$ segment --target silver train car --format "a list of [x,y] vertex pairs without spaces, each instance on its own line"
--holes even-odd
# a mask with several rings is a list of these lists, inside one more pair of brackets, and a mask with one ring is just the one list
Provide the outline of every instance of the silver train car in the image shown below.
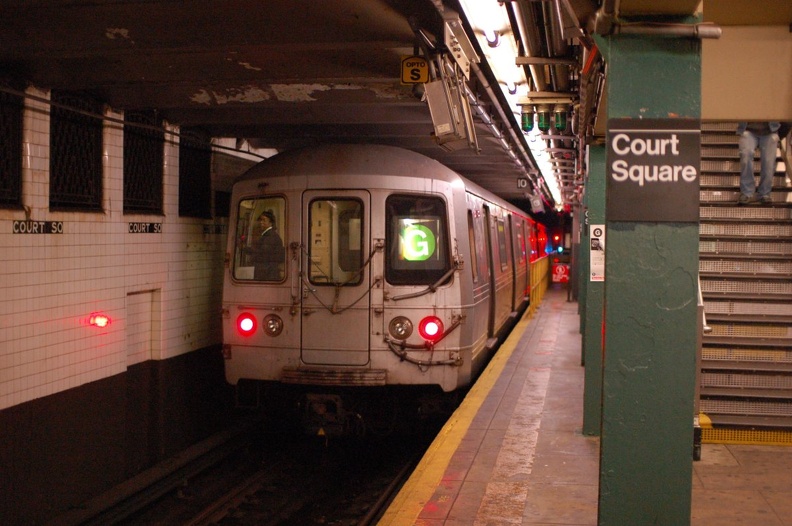
[[394,415],[394,408],[381,405],[392,402],[404,410],[409,397],[416,411],[427,413],[437,405],[425,393],[451,393],[466,389],[481,371],[508,330],[545,288],[546,258],[540,247],[543,232],[526,214],[435,161],[414,152],[387,146],[361,145],[329,145],[276,155],[258,164],[237,179],[233,185],[223,293],[223,350],[227,382],[267,404],[285,391],[294,396],[310,431],[345,432],[360,424],[373,426],[383,414]]

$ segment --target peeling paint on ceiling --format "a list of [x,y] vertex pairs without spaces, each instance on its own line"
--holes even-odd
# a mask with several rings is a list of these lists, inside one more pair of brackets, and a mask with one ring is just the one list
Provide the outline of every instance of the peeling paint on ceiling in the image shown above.
[[246,86],[241,88],[228,89],[225,93],[214,91],[210,92],[203,89],[191,96],[191,101],[199,104],[208,105],[216,104],[221,105],[234,102],[251,103],[263,102],[271,99],[270,94],[258,87],[254,86]]
[[328,91],[332,89],[332,86],[320,84],[271,84],[271,88],[277,100],[284,102],[306,102],[318,100],[311,95],[315,92]]
[[109,27],[105,29],[105,34],[106,38],[111,40],[120,39],[126,40],[133,44],[134,44],[134,40],[131,39],[129,35],[129,30],[125,28],[111,28]]

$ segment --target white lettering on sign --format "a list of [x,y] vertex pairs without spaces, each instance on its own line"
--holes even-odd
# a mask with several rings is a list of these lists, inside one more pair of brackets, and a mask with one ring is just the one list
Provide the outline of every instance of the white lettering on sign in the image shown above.
[[[617,182],[633,181],[642,187],[648,183],[672,183],[679,182],[692,183],[696,181],[698,176],[698,171],[696,167],[690,164],[651,164],[658,161],[647,159],[645,164],[637,163],[632,164],[625,159],[621,158],[611,162],[611,178]],[[614,153],[620,156],[629,156],[633,162],[639,158],[646,156],[650,157],[661,156],[667,161],[669,157],[680,157],[679,141],[678,134],[672,133],[668,138],[650,138],[634,137],[627,133],[621,132],[614,135],[611,140],[611,148]]]
[[[643,155],[679,155],[679,140],[676,134],[672,134],[670,139],[643,139],[639,138],[631,139],[630,136],[624,133],[619,133],[613,139],[612,145],[614,152],[620,155],[625,155],[629,153],[640,156]],[[666,147],[670,146],[670,150]]]
[[128,225],[128,233],[162,233],[162,223],[143,223],[130,222]]
[[634,165],[630,166],[625,160],[617,160],[612,165],[612,176],[615,181],[622,182],[628,179],[635,182],[638,182],[639,186],[644,186],[645,182],[651,183],[656,182],[666,183],[671,182],[677,182],[681,179],[685,182],[695,182],[697,175],[697,171],[695,167],[691,165]]
[[12,230],[14,234],[63,234],[63,221],[40,221],[26,220],[24,221],[14,221],[13,224]]
[[667,119],[620,118],[609,119],[607,134],[607,216],[609,221],[674,222],[698,222],[700,214],[699,207],[699,186],[701,158],[701,125],[699,120],[675,118]]

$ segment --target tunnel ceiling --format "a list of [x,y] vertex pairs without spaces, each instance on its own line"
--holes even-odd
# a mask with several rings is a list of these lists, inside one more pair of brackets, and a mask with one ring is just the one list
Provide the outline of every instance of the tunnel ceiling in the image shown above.
[[[203,0],[188,2],[148,0],[5,0],[0,7],[0,80],[6,87],[23,85],[88,93],[117,110],[157,110],[164,120],[181,127],[196,127],[215,137],[234,137],[256,147],[282,150],[326,142],[380,143],[400,146],[431,156],[498,195],[513,201],[527,197],[516,181],[527,176],[538,181],[532,157],[513,113],[499,111],[505,102],[486,90],[494,78],[487,62],[480,63],[480,76],[471,74],[468,82],[479,148],[442,149],[433,137],[433,124],[428,105],[412,85],[401,83],[401,56],[448,50],[444,43],[444,18],[462,12],[457,0],[269,0]],[[514,0],[505,2],[533,15],[527,31],[540,36],[539,55],[568,60],[576,66],[566,68],[561,84],[576,94],[588,84],[579,71],[590,40],[586,35],[586,24],[599,6],[592,0],[558,0],[554,2]],[[563,171],[564,201],[570,198],[575,176],[569,168],[589,123],[585,121],[563,141],[547,141]],[[699,2],[688,0],[662,2],[664,14],[690,14]],[[619,8],[632,14],[649,11],[656,2],[624,0]],[[561,56],[547,43],[559,36],[568,43]],[[588,110],[596,113],[596,93],[588,95]],[[750,5],[743,0],[720,0],[729,4]],[[789,9],[787,3],[779,3],[779,10]],[[464,29],[471,30],[461,14]]]

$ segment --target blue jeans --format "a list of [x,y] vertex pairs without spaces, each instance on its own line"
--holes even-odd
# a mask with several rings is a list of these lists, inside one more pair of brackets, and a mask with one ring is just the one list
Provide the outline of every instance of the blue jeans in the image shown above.
[[[760,198],[770,195],[774,175],[776,167],[778,134],[774,133],[758,136],[747,130],[741,134],[739,141],[739,148],[741,169],[740,178],[740,191],[742,195],[751,196],[756,192]],[[754,150],[758,147],[760,148],[760,181],[757,189],[753,171]]]

